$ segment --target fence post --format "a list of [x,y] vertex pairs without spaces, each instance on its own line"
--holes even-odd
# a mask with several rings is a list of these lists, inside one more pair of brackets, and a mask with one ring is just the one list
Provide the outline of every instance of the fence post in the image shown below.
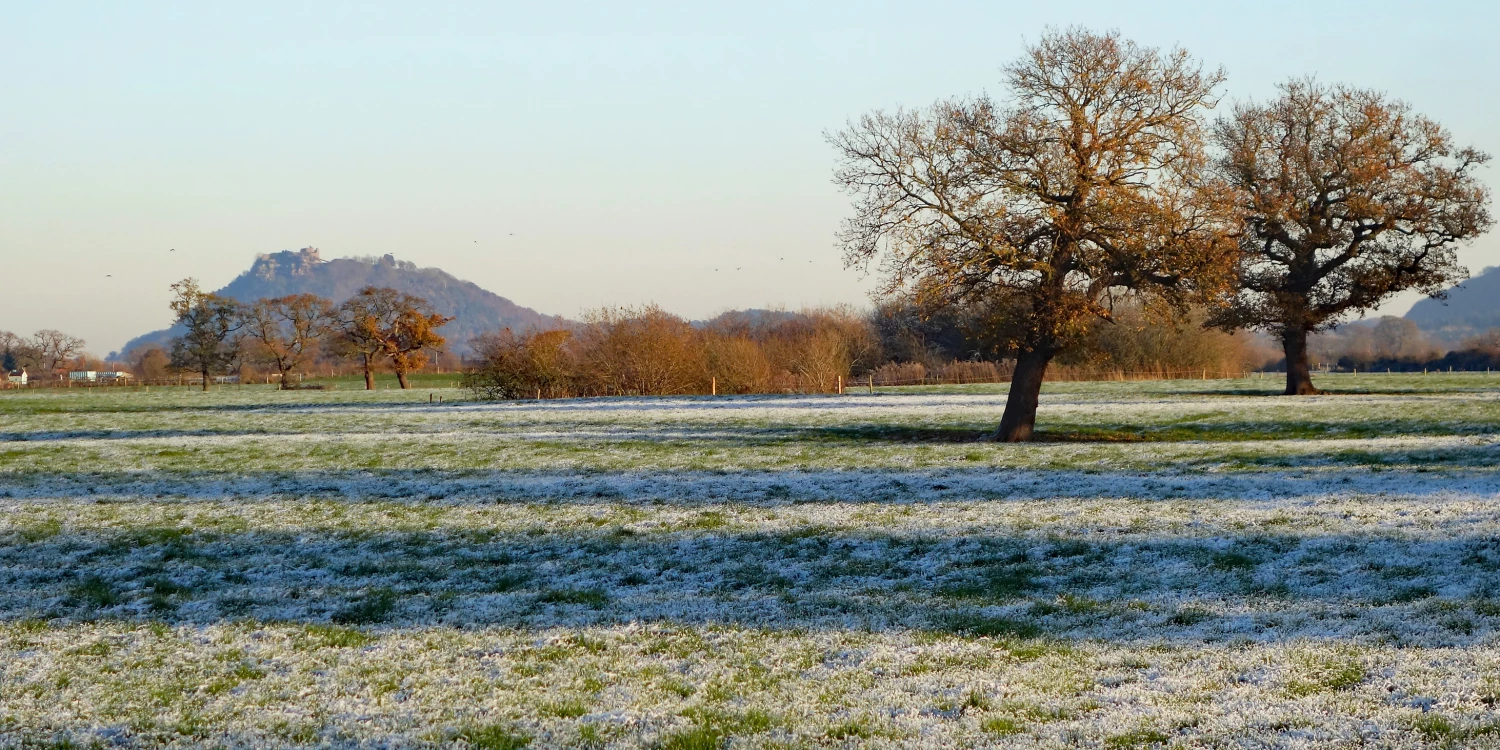
[[869,394],[874,395],[873,374],[868,375]]
[[716,396],[717,394],[716,377],[711,377],[711,395]]
[[843,379],[841,375],[837,375],[837,391],[838,395],[844,395]]

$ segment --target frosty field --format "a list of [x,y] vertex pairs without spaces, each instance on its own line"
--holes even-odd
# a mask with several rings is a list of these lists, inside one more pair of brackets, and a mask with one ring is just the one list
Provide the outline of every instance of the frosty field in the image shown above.
[[843,396],[574,400],[496,404],[464,402],[460,391],[277,392],[270,389],[0,392],[0,747],[376,747],[577,748],[1054,747],[1500,747],[1500,375],[1324,376],[1335,396],[1276,398],[1276,380],[1051,384],[1043,396],[1040,443],[1014,446],[979,441],[1004,409],[1003,386],[892,390]]

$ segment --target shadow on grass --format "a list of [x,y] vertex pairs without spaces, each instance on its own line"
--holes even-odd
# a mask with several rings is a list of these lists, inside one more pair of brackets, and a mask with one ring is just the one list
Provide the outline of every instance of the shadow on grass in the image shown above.
[[[387,502],[476,505],[545,502],[579,504],[666,504],[688,507],[725,503],[780,505],[810,502],[897,504],[975,500],[1026,500],[1119,498],[1137,500],[1301,499],[1311,503],[1331,495],[1390,496],[1404,503],[1412,498],[1466,494],[1484,497],[1500,494],[1500,445],[1479,453],[1461,452],[1446,458],[1459,464],[1442,469],[1443,457],[1433,451],[1411,454],[1357,452],[1346,468],[1327,460],[1312,470],[1293,464],[1284,471],[1201,471],[1189,466],[1152,471],[1015,469],[983,467],[744,470],[678,470],[644,469],[635,471],[378,469],[325,471],[47,472],[0,474],[0,500],[113,500],[130,503],[140,498],[228,504],[265,499],[290,498],[350,503]],[[984,460],[988,454],[975,452],[974,460]],[[1211,461],[1221,464],[1226,457],[1214,455]]]
[[173,525],[65,531],[5,539],[0,549],[0,621],[114,619],[192,623],[248,620],[366,627],[495,626],[535,629],[642,622],[789,629],[912,629],[975,635],[1195,643],[1240,639],[1276,642],[1312,636],[1447,646],[1489,642],[1500,629],[1500,540],[1460,531],[1439,540],[1391,538],[1387,535],[1267,533],[1208,539],[1146,535],[1114,540],[1091,534],[1043,537],[985,533],[934,538],[929,532],[841,531],[816,526],[775,531],[731,530],[713,523],[646,535],[622,526],[504,532],[484,528],[402,532],[367,528],[278,531],[189,530]]

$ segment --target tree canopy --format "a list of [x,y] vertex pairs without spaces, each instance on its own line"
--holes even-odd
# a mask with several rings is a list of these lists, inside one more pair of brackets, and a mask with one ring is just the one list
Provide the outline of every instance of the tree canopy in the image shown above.
[[1314,393],[1307,358],[1307,336],[1375,307],[1395,293],[1411,289],[1435,296],[1468,274],[1457,262],[1454,248],[1489,228],[1488,191],[1473,172],[1490,158],[1479,150],[1454,146],[1451,135],[1437,123],[1374,91],[1301,80],[1283,84],[1279,97],[1265,104],[1241,104],[1215,126],[1214,139],[1221,152],[1215,171],[1232,186],[1243,220],[1237,292],[1214,321],[1225,328],[1254,327],[1281,338],[1287,358],[1287,394]]
[[1092,319],[1110,318],[1112,303],[1124,292],[1153,307],[1181,310],[1190,299],[1221,288],[1230,280],[1233,248],[1228,240],[1229,204],[1224,190],[1207,175],[1204,112],[1215,104],[1222,73],[1206,70],[1182,49],[1165,52],[1139,46],[1113,33],[1099,34],[1076,28],[1050,32],[1005,70],[1006,101],[982,97],[941,101],[927,109],[871,113],[830,138],[844,159],[834,179],[856,198],[841,238],[849,265],[884,264],[887,294],[908,294],[928,308],[981,300],[1005,312],[992,320],[998,337],[1017,355],[1017,369],[996,439],[1015,441],[1031,437],[1042,378],[1050,359],[1076,342]]

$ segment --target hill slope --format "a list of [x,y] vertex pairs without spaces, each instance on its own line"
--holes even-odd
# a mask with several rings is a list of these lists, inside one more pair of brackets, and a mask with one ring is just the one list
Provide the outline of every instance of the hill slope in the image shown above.
[[1450,289],[1446,300],[1425,298],[1417,302],[1404,317],[1415,323],[1429,335],[1449,344],[1456,344],[1469,337],[1500,326],[1500,267],[1492,267]]
[[[461,280],[437,268],[421,268],[388,255],[378,258],[345,258],[323,261],[314,247],[297,251],[285,251],[259,256],[251,268],[216,293],[248,303],[261,298],[311,292],[339,303],[366,286],[390,287],[426,299],[438,312],[456,318],[439,331],[448,339],[448,350],[461,354],[468,352],[470,339],[481,333],[507,327],[517,330],[568,325],[566,320],[525,308],[469,282]],[[140,336],[127,343],[120,351],[124,354],[143,344],[164,343],[182,332],[169,328]]]

